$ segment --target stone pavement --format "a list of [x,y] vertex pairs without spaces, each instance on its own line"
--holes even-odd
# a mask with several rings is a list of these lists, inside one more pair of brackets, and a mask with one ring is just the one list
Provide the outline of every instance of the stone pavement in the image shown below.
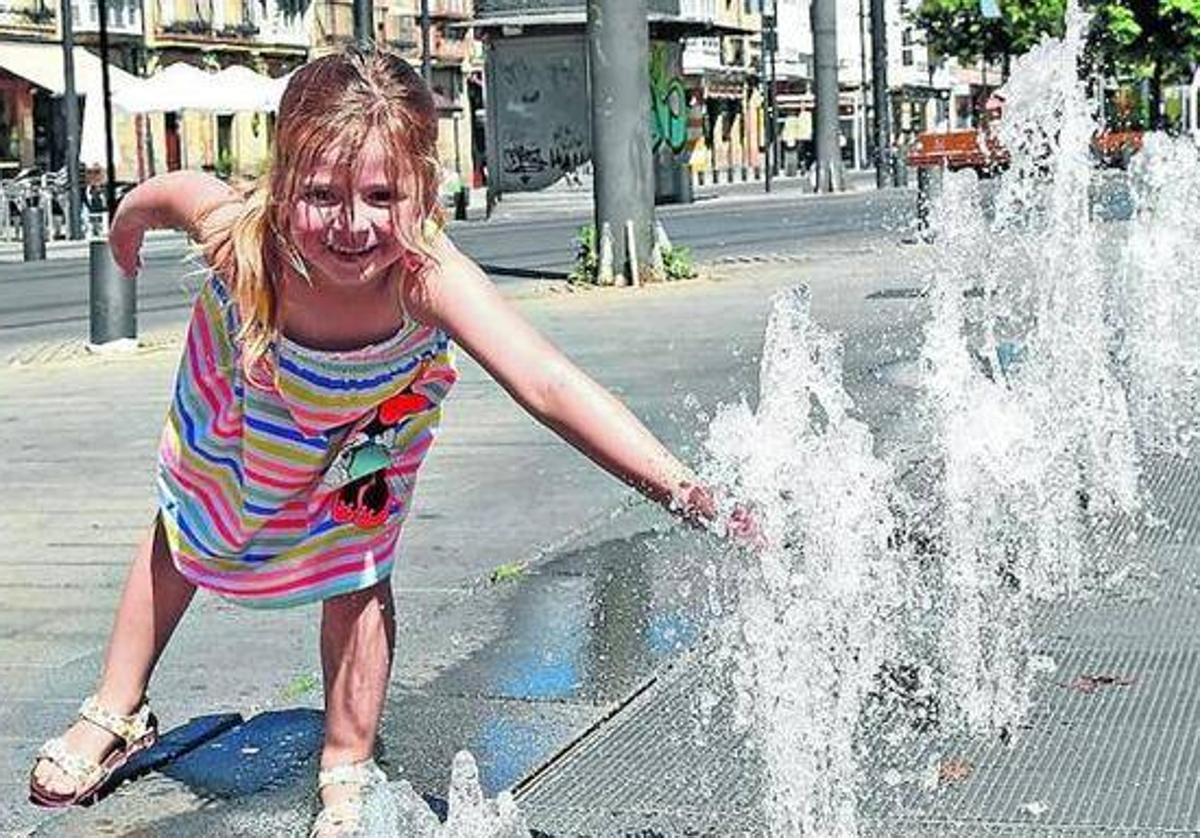
[[[8,455],[0,467],[0,564],[0,764],[0,830],[20,834],[289,834],[303,829],[311,803],[311,757],[319,732],[319,689],[315,608],[269,613],[241,610],[201,594],[161,664],[150,691],[164,728],[184,737],[204,724],[224,725],[233,713],[251,721],[235,731],[240,763],[218,748],[199,748],[122,789],[94,809],[49,816],[24,804],[25,772],[38,743],[61,730],[94,680],[128,556],[152,512],[151,467],[178,346],[166,339],[155,349],[117,358],[81,357],[0,371],[0,422]],[[490,792],[512,785],[599,718],[699,630],[683,617],[663,623],[662,614],[687,614],[687,554],[706,547],[533,422],[465,357],[463,375],[422,478],[398,576],[401,630],[394,688],[382,731],[382,761],[430,794],[442,792],[452,752],[467,746],[479,756],[483,780]],[[637,290],[601,289],[518,301],[526,316],[623,400],[670,446],[689,460],[698,456],[696,438],[716,402],[752,394],[764,322],[772,291],[803,279],[813,288],[815,315],[826,325],[847,332],[850,386],[870,389],[880,417],[902,411],[896,392],[878,390],[874,368],[912,351],[921,307],[894,243],[849,241],[787,264],[722,265],[720,277]]]

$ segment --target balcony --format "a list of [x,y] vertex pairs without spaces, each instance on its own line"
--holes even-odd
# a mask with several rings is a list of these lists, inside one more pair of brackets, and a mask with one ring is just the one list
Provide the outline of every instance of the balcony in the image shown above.
[[474,13],[472,0],[429,0],[431,18],[438,20],[461,21],[470,20]]
[[445,64],[460,64],[472,58],[472,41],[466,35],[465,31],[458,29],[443,30],[439,27],[434,27],[431,34],[431,50],[434,61]]
[[[108,2],[107,28],[110,35],[124,35],[138,38],[142,32],[142,15],[141,4],[130,0],[124,2]],[[72,0],[72,17],[74,30],[78,33],[99,33],[99,3],[95,0]]]
[[32,34],[54,34],[56,30],[56,14],[55,7],[47,4],[44,0],[32,0],[32,2],[0,2],[0,29]]

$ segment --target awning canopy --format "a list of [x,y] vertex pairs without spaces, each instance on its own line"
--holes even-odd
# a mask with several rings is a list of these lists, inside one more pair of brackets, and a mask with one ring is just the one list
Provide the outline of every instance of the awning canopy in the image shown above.
[[[59,44],[5,42],[0,44],[0,67],[12,74],[19,76],[56,95],[62,95],[65,91],[62,48]],[[75,46],[73,52],[76,92],[86,95],[90,90],[100,91],[102,84],[102,64],[99,58],[81,46]],[[110,85],[114,92],[129,83],[138,80],[135,76],[109,63]]]
[[175,62],[148,78],[135,80],[114,97],[114,104],[130,113],[165,112],[191,110],[220,113],[275,111],[287,79],[271,79],[244,66],[234,65],[215,73],[208,72],[185,62]]
[[[106,161],[102,99],[102,63],[99,58],[83,47],[77,46],[73,48],[73,58],[76,93],[85,97],[84,102],[80,143],[80,162],[86,166],[105,165]],[[56,95],[63,95],[65,91],[62,47],[57,44],[0,42],[0,68]],[[136,76],[109,64],[110,86],[114,96],[128,85],[137,81]],[[114,146],[114,156],[119,152]]]

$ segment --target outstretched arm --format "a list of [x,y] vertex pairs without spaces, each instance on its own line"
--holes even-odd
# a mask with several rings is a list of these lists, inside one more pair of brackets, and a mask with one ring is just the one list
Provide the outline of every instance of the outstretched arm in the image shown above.
[[443,328],[531,414],[609,472],[696,524],[716,517],[712,495],[699,483],[689,469],[670,453],[620,401],[586,375],[531,326],[502,296],[474,262],[459,252],[443,234],[434,249],[438,264],[406,289],[406,307],[421,320]]
[[155,176],[139,184],[122,199],[114,216],[109,235],[110,247],[118,267],[128,276],[135,276],[140,265],[138,255],[145,231],[149,229],[176,229],[184,231],[194,240],[200,238],[203,225],[220,221],[223,205],[229,205],[232,212],[240,205],[240,195],[226,183],[210,175],[191,171],[178,171]]

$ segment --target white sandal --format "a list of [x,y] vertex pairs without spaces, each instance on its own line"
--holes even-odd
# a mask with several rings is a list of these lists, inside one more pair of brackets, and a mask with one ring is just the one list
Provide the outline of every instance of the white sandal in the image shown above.
[[[102,706],[93,694],[85,700],[77,713],[80,718],[108,732],[119,740],[119,744],[99,762],[86,758],[71,750],[62,736],[48,741],[39,749],[30,775],[29,800],[36,805],[48,808],[59,808],[77,804],[87,805],[93,802],[117,770],[123,766],[136,754],[154,745],[158,739],[157,721],[144,697],[132,714],[124,715],[118,714]],[[41,761],[47,761],[59,769],[74,783],[74,790],[66,795],[47,790],[36,781],[34,774]]]
[[372,786],[387,780],[386,774],[369,758],[358,762],[339,765],[320,771],[318,777],[318,792],[331,785],[342,785],[357,786],[358,793],[342,801],[322,808],[310,829],[309,838],[330,838],[334,836],[350,836],[356,834],[361,824],[363,807],[363,791]]

